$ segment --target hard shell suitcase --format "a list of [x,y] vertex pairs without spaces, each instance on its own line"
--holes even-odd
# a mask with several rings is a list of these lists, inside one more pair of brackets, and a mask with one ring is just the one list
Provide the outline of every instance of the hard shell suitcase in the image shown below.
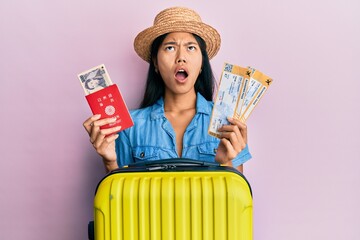
[[146,162],[115,170],[103,178],[99,183],[96,191],[94,203],[94,228],[96,240],[114,239],[121,240],[139,239],[164,240],[188,240],[192,239],[219,240],[252,240],[252,197],[251,188],[244,175],[232,168],[221,166],[217,164],[184,159],[169,159],[165,160]]

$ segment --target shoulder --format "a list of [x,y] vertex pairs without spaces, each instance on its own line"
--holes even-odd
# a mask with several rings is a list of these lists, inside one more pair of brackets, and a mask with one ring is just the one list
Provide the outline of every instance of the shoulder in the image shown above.
[[163,103],[163,99],[162,98],[157,101],[157,102],[150,106],[143,108],[131,110],[130,113],[133,120],[137,120],[146,119],[146,120],[151,119],[156,119],[160,116],[163,116],[164,114]]
[[133,109],[129,111],[133,122],[134,124],[132,127],[128,128],[121,132],[122,134],[129,135],[134,134],[134,132],[137,132],[142,130],[140,129],[145,127],[144,126],[150,123],[152,110],[152,106],[149,106],[149,107],[137,109]]
[[196,102],[197,112],[199,113],[203,113],[207,115],[211,115],[213,106],[214,105],[213,101],[209,101],[204,98],[199,92],[197,95],[197,104]]
[[149,106],[149,107],[138,109],[136,109],[130,110],[131,117],[134,119],[141,119],[148,118],[150,115],[152,111],[153,106]]

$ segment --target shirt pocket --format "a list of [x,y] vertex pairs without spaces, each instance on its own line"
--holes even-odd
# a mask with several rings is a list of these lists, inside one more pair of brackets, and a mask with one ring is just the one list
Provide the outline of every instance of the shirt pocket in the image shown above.
[[214,158],[215,160],[216,151],[217,153],[218,142],[208,142],[210,143],[205,143],[198,145],[197,149],[198,149],[199,156],[199,160],[202,160],[211,162],[215,161]]
[[144,161],[159,160],[159,149],[158,147],[144,146],[140,146],[142,147],[137,147],[133,148],[133,155],[135,162]]

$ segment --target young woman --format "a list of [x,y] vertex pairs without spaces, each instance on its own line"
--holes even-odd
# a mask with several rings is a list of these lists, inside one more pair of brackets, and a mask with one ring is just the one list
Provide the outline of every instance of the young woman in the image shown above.
[[101,116],[95,115],[87,119],[83,124],[90,137],[90,141],[103,160],[106,170],[110,171],[133,162],[183,157],[205,161],[214,161],[243,170],[243,163],[251,158],[247,145],[247,130],[246,125],[235,119],[229,118],[230,125],[225,125],[218,130],[221,134],[221,139],[210,136],[208,130],[213,104],[213,92],[215,83],[209,60],[216,55],[220,47],[220,36],[214,28],[202,22],[200,16],[191,9],[176,7],[163,10],[156,17],[153,26],[144,30],[135,38],[134,45],[135,50],[139,56],[150,64],[144,97],[140,109],[130,111],[135,125],[117,134],[111,134],[121,129],[117,127],[104,130],[100,130],[100,126],[116,121],[112,118],[100,119]]

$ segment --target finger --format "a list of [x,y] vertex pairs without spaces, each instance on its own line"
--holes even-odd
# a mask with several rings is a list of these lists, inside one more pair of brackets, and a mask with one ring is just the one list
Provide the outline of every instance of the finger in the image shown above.
[[101,145],[100,146],[101,149],[105,149],[119,137],[119,134],[113,134],[105,138]]
[[106,155],[106,154],[108,151],[109,147],[111,144],[115,145],[115,141],[119,136],[119,134],[113,134],[109,136],[104,138],[102,142],[97,146],[95,147],[94,145],[95,150],[102,156]]
[[245,127],[246,129],[246,124],[244,123],[240,120],[232,117],[229,117],[227,118],[230,123],[234,125],[236,125],[240,128],[244,128]]
[[[235,151],[238,152],[239,152],[246,147],[246,144],[240,133],[238,133],[238,135],[234,132],[225,132],[221,133],[221,138],[227,139],[230,143]],[[238,128],[237,130],[239,131]],[[239,136],[240,134],[240,138]]]
[[99,127],[103,126],[107,124],[113,123],[118,119],[115,117],[111,117],[113,118],[106,118],[94,121],[93,124],[94,127]]
[[233,132],[237,135],[236,136],[238,139],[239,141],[242,137],[242,136],[238,126],[236,125],[225,125],[218,129],[218,130],[220,133]]
[[241,121],[237,119],[229,117],[228,119],[230,123],[235,125],[238,126],[242,136],[245,141],[246,144],[247,142],[247,125]]
[[118,119],[115,117],[111,118],[108,118],[102,119],[92,122],[92,124],[90,132],[90,140],[93,144],[95,141],[98,137],[100,131],[100,127],[101,127],[107,124],[113,123]]
[[87,119],[83,124],[84,127],[88,133],[90,133],[93,122],[99,119],[100,119],[101,115],[99,114],[95,115],[94,115]]
[[[101,146],[104,141],[104,139],[107,139],[111,136],[116,135],[111,133],[119,132],[117,131],[121,130],[121,126],[116,126],[116,127],[100,130],[97,135],[96,139],[92,142],[94,147],[97,148]],[[108,135],[109,137],[107,137]]]
[[108,150],[108,148],[110,144],[114,144],[114,142],[119,136],[119,134],[114,134],[109,136],[105,138],[104,138],[100,145],[96,148],[95,148],[97,152],[101,155],[107,154],[106,153]]
[[227,159],[230,160],[234,159],[237,155],[237,150],[236,152],[234,148],[233,147],[233,146],[229,140],[225,138],[222,138],[221,141],[221,143],[225,146],[226,150]]

